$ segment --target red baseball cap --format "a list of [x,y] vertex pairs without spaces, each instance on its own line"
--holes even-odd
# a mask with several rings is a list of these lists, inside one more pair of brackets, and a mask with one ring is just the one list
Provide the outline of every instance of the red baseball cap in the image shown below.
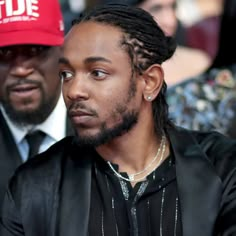
[[33,44],[53,46],[58,46],[63,43],[64,33],[64,26],[62,14],[59,2],[59,0],[0,0],[0,47],[23,44]]

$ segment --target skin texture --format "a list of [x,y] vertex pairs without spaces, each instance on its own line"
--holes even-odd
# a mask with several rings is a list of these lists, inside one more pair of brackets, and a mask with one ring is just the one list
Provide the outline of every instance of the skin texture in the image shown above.
[[59,47],[49,47],[37,45],[15,45],[17,46],[4,47],[0,48],[0,97],[2,104],[10,118],[18,124],[21,125],[42,123],[49,115],[57,103],[61,90],[61,82],[58,75],[58,59],[61,52]]
[[[158,94],[162,85],[163,79],[163,73],[160,65],[152,65],[141,75],[132,75],[130,59],[122,43],[124,35],[119,28],[100,23],[90,22],[85,22],[74,26],[66,37],[63,49],[63,55],[60,59],[60,75],[63,81],[63,94],[69,115],[76,130],[78,137],[78,142],[83,144],[85,143],[97,146],[97,151],[105,160],[109,160],[120,165],[120,169],[132,173],[141,169],[152,159],[156,152],[160,141],[154,131],[154,125],[151,102]],[[152,98],[149,102],[147,98],[150,94]]]

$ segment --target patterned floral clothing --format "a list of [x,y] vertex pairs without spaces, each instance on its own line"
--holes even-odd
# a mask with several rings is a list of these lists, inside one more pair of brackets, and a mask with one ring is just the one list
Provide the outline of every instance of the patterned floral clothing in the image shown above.
[[213,69],[206,73],[199,75],[198,77],[192,78],[169,88],[167,92],[167,99],[169,106],[170,118],[178,125],[195,130],[201,130],[205,131],[214,130],[218,131],[230,137],[236,138],[236,65],[233,65],[227,68]]

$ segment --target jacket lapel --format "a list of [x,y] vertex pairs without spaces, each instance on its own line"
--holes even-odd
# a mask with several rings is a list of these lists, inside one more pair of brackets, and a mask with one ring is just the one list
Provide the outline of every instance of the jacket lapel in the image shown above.
[[218,212],[220,205],[220,199],[222,190],[220,178],[216,174],[201,147],[193,138],[189,132],[181,129],[177,132],[173,130],[168,130],[176,162],[176,166],[177,184],[181,208],[182,222],[183,236],[206,236],[213,235],[213,228]]
[[13,170],[21,164],[22,164],[22,160],[16,144],[13,136],[2,114],[0,110],[0,143],[1,147],[0,151],[1,155],[1,158],[5,158],[4,162],[11,162],[12,168]]
[[71,154],[71,158],[67,158],[66,162],[64,165],[65,170],[62,175],[64,175],[62,179],[61,188],[61,192],[60,207],[58,218],[59,219],[58,226],[58,231],[60,236],[76,236],[86,236],[88,233],[89,216],[90,206],[91,184],[91,154],[79,150],[79,152],[75,150],[71,152],[76,154]]
[[22,164],[22,160],[13,136],[0,110],[0,171],[1,175],[0,180],[0,205],[3,200],[3,197],[5,193],[5,188],[7,181],[8,183],[9,178],[14,172],[17,167],[21,164]]

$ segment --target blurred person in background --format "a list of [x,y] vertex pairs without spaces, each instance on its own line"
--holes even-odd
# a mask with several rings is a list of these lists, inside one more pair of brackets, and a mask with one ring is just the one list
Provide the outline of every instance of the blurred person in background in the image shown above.
[[18,5],[19,1],[15,0],[4,1],[0,6],[0,103],[0,171],[1,175],[0,182],[0,204],[2,203],[5,187],[9,178],[17,167],[35,154],[43,151],[60,139],[71,133],[70,124],[67,118],[65,105],[61,93],[61,81],[59,77],[58,60],[61,53],[61,48],[64,38],[64,30],[62,14],[57,0],[31,2],[31,4]]
[[222,14],[223,4],[224,0],[217,0],[207,1],[203,0],[205,1],[198,1],[199,3],[199,8],[201,8],[202,13],[202,17],[200,20],[189,26],[186,26],[185,29],[186,45],[190,47],[200,49],[206,52],[211,58],[213,60],[217,52],[218,46],[218,38],[219,34],[220,22]]
[[70,30],[72,20],[75,18],[84,11],[88,3],[86,3],[90,0],[60,0],[60,3],[63,16],[65,29],[64,28],[65,34]]
[[221,20],[220,27],[218,47],[218,51],[211,66],[205,72],[195,77],[189,79],[173,87],[168,89],[167,96],[171,117],[176,124],[192,129],[205,131],[216,130],[232,138],[236,138],[236,42],[236,35],[231,33],[236,24],[236,0],[224,0],[223,12]]
[[[192,76],[198,75],[198,74],[203,72],[209,66],[210,62],[210,57],[204,52],[200,50],[184,46],[178,45],[177,49],[175,53],[172,58],[162,64],[165,71],[165,79],[168,85],[171,86]],[[136,0],[134,5],[135,5],[151,13],[166,35],[170,36],[175,37],[177,30],[178,24],[178,20],[176,12],[177,6],[177,0]]]
[[220,15],[222,12],[222,4],[224,0],[208,0],[210,1],[202,0],[177,0],[178,2],[177,11],[177,15],[180,20],[184,25],[185,26],[189,27],[206,18],[213,16]]

